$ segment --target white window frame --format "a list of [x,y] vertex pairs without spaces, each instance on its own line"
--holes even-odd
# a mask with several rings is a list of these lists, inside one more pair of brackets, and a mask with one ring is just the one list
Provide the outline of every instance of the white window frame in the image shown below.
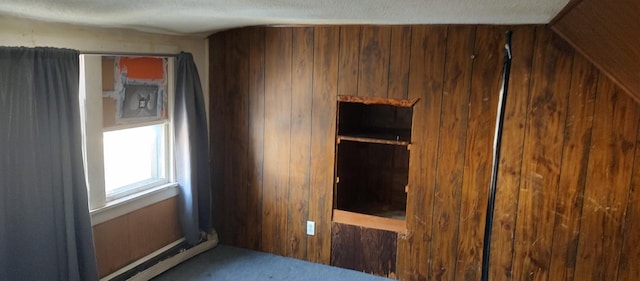
[[[150,182],[145,185],[107,196],[105,189],[104,161],[103,150],[102,77],[102,55],[80,55],[80,108],[82,127],[84,165],[89,197],[89,207],[92,217],[92,224],[95,225],[166,199],[177,196],[178,192],[175,176],[173,149],[174,145],[173,114],[174,85],[175,81],[173,77],[175,58],[168,58],[167,80],[168,84],[167,98],[168,102],[168,115],[166,120],[153,121],[142,123],[143,125],[153,125],[164,124],[166,149],[165,154],[165,161],[167,170],[165,179]],[[138,127],[141,123],[134,125],[124,125],[115,127],[114,129],[122,129]]]

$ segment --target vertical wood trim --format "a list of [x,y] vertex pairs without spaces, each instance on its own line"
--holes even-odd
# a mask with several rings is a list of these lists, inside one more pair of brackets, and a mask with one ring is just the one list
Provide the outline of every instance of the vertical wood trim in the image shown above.
[[213,206],[218,206],[213,208],[213,224],[217,231],[221,243],[229,243],[231,238],[229,226],[228,224],[229,220],[223,209],[225,205],[226,190],[223,184],[224,174],[224,140],[226,123],[224,121],[223,109],[225,106],[225,98],[226,94],[225,87],[226,66],[225,61],[225,41],[226,33],[219,33],[213,35],[210,39],[210,88],[210,122],[211,162],[212,170],[211,177]]
[[502,139],[501,155],[497,187],[493,230],[492,235],[489,280],[513,280],[512,271],[512,262],[514,242],[513,240],[516,222],[517,205],[521,175],[523,145],[525,137],[525,127],[527,116],[527,109],[529,97],[529,89],[531,78],[531,69],[535,32],[535,28],[530,26],[510,27],[513,31],[512,45],[513,53],[509,91],[505,111],[505,116]]
[[409,169],[409,181],[414,186],[408,190],[407,211],[407,235],[399,237],[397,268],[399,280],[428,280],[430,249],[430,241],[432,237],[432,211],[438,142],[438,131],[441,115],[442,89],[447,30],[447,26],[414,26],[412,30],[411,56],[408,98],[421,98],[414,107],[413,115],[412,142]]
[[635,144],[637,133],[637,126],[639,122],[638,105],[607,79],[598,79],[598,93],[596,99],[592,138],[582,214],[582,221],[574,280],[616,280],[620,258],[619,253],[621,249],[624,224],[624,219],[633,164]]
[[551,251],[556,198],[560,173],[564,138],[564,128],[570,80],[561,77],[571,77],[573,50],[555,37],[543,26],[536,29],[536,43],[532,74],[535,78],[532,83],[526,128],[527,137],[525,141],[522,174],[523,180],[520,188],[516,232],[516,242],[514,262],[514,280],[548,280],[548,265],[551,258]]
[[247,187],[248,191],[247,202],[248,214],[247,212],[246,239],[246,244],[248,248],[256,250],[260,249],[262,230],[262,201],[263,173],[265,110],[264,106],[265,56],[265,30],[262,26],[250,29],[249,60],[249,122],[248,120],[249,131],[247,153],[247,173],[249,181]]
[[390,48],[390,42],[391,30],[389,26],[364,26],[362,30],[360,46],[360,56],[358,76],[358,96],[387,97]]
[[307,249],[306,222],[308,214],[310,161],[312,100],[313,96],[312,88],[313,70],[313,43],[314,29],[310,27],[293,29],[292,60],[292,71],[291,132],[290,159],[289,164],[290,190],[287,214],[288,218],[287,247],[286,255],[300,259],[306,259]]
[[438,160],[435,182],[435,193],[433,205],[433,234],[431,252],[431,263],[430,276],[435,280],[453,280],[457,261],[458,226],[460,206],[460,192],[462,185],[464,162],[459,159],[465,159],[465,151],[472,66],[473,62],[472,57],[474,49],[475,27],[471,26],[449,26],[446,49],[443,90],[442,95],[442,116],[439,129]]
[[358,67],[360,60],[360,44],[361,26],[341,26],[339,29],[339,57],[337,90],[339,95],[357,95],[358,91],[358,79],[359,75],[358,71]]
[[549,277],[555,280],[574,280],[574,273],[582,212],[584,186],[586,182],[587,172],[587,167],[589,160],[589,149],[591,145],[591,134],[593,121],[595,97],[597,87],[598,75],[597,69],[582,56],[576,54],[574,58],[571,83],[565,128],[565,143],[562,158],[562,163],[557,200],[555,208],[555,220],[552,249],[550,262]]
[[265,129],[264,144],[265,148],[264,155],[264,161],[269,164],[263,166],[263,218],[262,249],[267,252],[285,256],[285,250],[287,231],[287,215],[289,188],[289,167],[291,124],[291,82],[292,28],[267,28],[265,36],[266,45],[265,50]]
[[411,26],[391,26],[389,73],[388,71],[388,90],[387,97],[397,99],[407,99],[408,89],[408,83],[410,59],[411,43]]
[[337,103],[338,63],[339,29],[334,27],[316,27],[314,33],[313,93],[312,101],[313,105],[311,124],[311,156],[310,179],[309,220],[316,221],[316,235],[307,239],[307,257],[309,261],[326,264],[330,262],[331,236],[331,217],[333,194],[336,120],[335,115]]

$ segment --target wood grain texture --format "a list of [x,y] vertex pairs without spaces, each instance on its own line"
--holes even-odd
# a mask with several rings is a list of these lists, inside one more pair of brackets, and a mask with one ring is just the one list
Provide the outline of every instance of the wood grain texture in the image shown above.
[[307,245],[307,259],[318,263],[329,264],[330,260],[331,238],[331,215],[333,203],[334,169],[335,145],[337,95],[339,42],[340,34],[336,28],[328,27],[316,27],[314,33],[313,97],[312,96],[313,109],[311,122],[311,152],[309,210],[309,220],[316,221],[316,235],[309,239]]
[[397,232],[380,230],[333,222],[332,227],[332,252],[331,265],[381,276],[394,278],[396,266],[397,236]]
[[183,237],[181,228],[178,222],[178,203],[176,198],[172,198],[157,203],[128,214],[129,229],[128,238],[130,245],[129,249],[132,260],[137,260]]
[[391,28],[389,72],[387,96],[388,98],[399,99],[406,99],[408,94],[408,83],[411,48],[411,26],[392,26]]
[[346,211],[335,209],[333,212],[333,222],[338,223],[359,226],[366,228],[376,229],[390,231],[402,234],[406,234],[406,225],[405,221],[377,216],[375,216],[359,213]]
[[636,101],[640,101],[640,47],[640,22],[637,18],[640,13],[640,2],[632,0],[600,1],[595,0],[584,0],[575,5],[552,25],[553,30],[564,38],[581,53],[593,63],[620,87],[633,97]]
[[227,196],[225,187],[223,183],[225,177],[224,168],[225,135],[227,135],[223,111],[225,105],[226,93],[225,86],[226,62],[225,58],[226,52],[226,33],[217,33],[209,38],[212,49],[215,45],[215,51],[210,53],[209,63],[211,79],[210,80],[210,96],[209,100],[210,104],[210,150],[211,164],[212,204],[213,212],[212,216],[214,229],[216,229],[221,242],[228,243],[232,242],[231,228],[229,225],[229,216],[224,212],[215,210],[225,209],[225,203]]
[[248,95],[249,101],[249,141],[246,154],[247,160],[247,173],[249,181],[247,197],[247,218],[246,233],[247,237],[246,246],[251,249],[261,249],[262,225],[262,201],[264,150],[265,102],[264,103],[265,79],[265,29],[261,27],[250,29],[249,70],[249,91]]
[[389,26],[368,26],[362,28],[360,47],[360,57],[358,69],[358,96],[387,97],[387,92],[389,81],[389,68],[390,46],[391,30]]
[[571,87],[568,104],[565,128],[564,145],[562,156],[562,162],[557,201],[555,208],[555,218],[551,259],[549,265],[549,275],[558,280],[573,280],[576,260],[578,238],[580,230],[583,201],[583,194],[586,181],[593,120],[595,99],[598,77],[597,69],[582,56],[576,55],[573,62]]
[[129,224],[127,216],[121,216],[97,225],[93,227],[93,234],[98,272],[99,277],[103,277],[125,266],[133,260],[131,257],[130,248],[129,233],[128,228]]
[[639,118],[638,105],[629,97],[607,79],[599,79],[596,100],[589,161],[582,212],[582,221],[578,249],[574,280],[617,280],[618,268],[624,228],[624,218],[627,207],[628,197],[630,186]]
[[338,95],[338,101],[342,102],[346,102],[359,103],[370,105],[374,104],[385,105],[389,105],[401,107],[412,107],[420,98],[408,99],[382,98],[377,97],[359,96],[354,96]]
[[636,146],[632,179],[630,188],[624,227],[624,237],[620,259],[618,280],[632,280],[640,276],[640,244],[637,237],[640,237],[640,189],[640,175],[639,171],[640,159],[640,150],[638,146],[640,143],[640,129],[636,137],[635,148]]
[[[384,97],[394,97],[406,89],[406,100],[418,100],[414,105],[407,190],[406,233],[398,234],[395,276],[402,280],[479,280],[492,144],[502,65],[505,30],[513,29],[513,62],[507,106],[491,253],[490,280],[634,280],[640,259],[636,238],[638,232],[637,187],[636,145],[638,117],[637,104],[615,87],[611,80],[544,26],[438,26],[331,26],[284,28],[266,27],[239,29],[215,34],[210,38],[211,96],[211,136],[215,223],[223,243],[234,243],[233,233],[245,235],[234,241],[247,247],[327,264],[331,261],[336,118],[338,94],[351,95],[362,93],[358,82],[368,61],[361,48],[388,29],[388,64],[377,70],[387,74]],[[316,221],[316,236],[305,236],[299,222]],[[234,167],[245,165],[247,181],[230,179]],[[243,206],[247,217],[234,224],[235,208]],[[235,136],[235,124],[247,125],[247,137]],[[226,114],[246,112],[247,121],[230,120]],[[237,153],[247,158],[243,164],[228,159]],[[248,50],[246,59],[226,45]],[[237,60],[228,58],[230,50],[236,53],[238,66],[228,66]],[[232,97],[231,85],[246,97]],[[249,47],[238,47],[244,36],[248,36]],[[247,202],[230,205],[245,193]],[[408,67],[398,61],[405,61],[408,36]],[[397,166],[372,163],[392,170]],[[297,152],[308,146],[308,156]],[[235,152],[223,157],[227,148]],[[407,70],[406,86],[401,80]],[[308,192],[304,187],[308,171]],[[227,144],[233,140],[246,144]]]
[[339,64],[337,69],[338,73],[337,89],[338,95],[358,95],[358,84],[360,55],[360,40],[363,26],[341,26],[339,29],[339,55],[338,53]]
[[313,48],[314,32],[313,28],[293,29],[292,48],[292,66],[291,125],[291,137],[289,169],[289,206],[287,210],[288,229],[287,234],[287,250],[286,255],[301,259],[306,258],[307,246],[306,223],[308,215],[309,187],[311,132],[311,118],[313,93],[312,89],[313,69]]
[[455,275],[457,280],[476,280],[480,278],[481,260],[488,186],[490,181],[491,163],[493,138],[502,64],[502,50],[504,43],[504,29],[487,26],[481,26],[476,29],[474,48],[475,55],[471,80],[471,94],[469,102],[468,122],[465,143],[463,184],[460,192],[461,196],[458,240],[457,245],[457,258],[458,262],[455,268]]
[[549,272],[556,199],[564,141],[564,129],[570,80],[560,78],[570,76],[573,57],[573,50],[565,45],[550,33],[538,28],[536,34],[536,49],[532,69],[532,76],[537,77],[532,82],[526,126],[527,137],[524,144],[522,178],[519,196],[515,243],[514,266],[513,272],[515,280],[547,280]]
[[409,184],[413,187],[408,190],[407,201],[407,226],[408,232],[406,236],[400,236],[398,242],[398,264],[397,273],[400,280],[428,280],[430,251],[430,242],[432,238],[433,201],[438,145],[438,131],[441,115],[442,93],[447,30],[447,26],[414,26],[412,30],[411,60],[409,80],[409,99],[420,98],[413,111],[412,145],[409,168]]
[[432,280],[454,280],[457,261],[458,227],[464,163],[461,159],[465,159],[465,150],[468,118],[469,102],[471,78],[471,72],[473,61],[472,55],[474,50],[475,26],[453,26],[448,29],[447,52],[445,57],[444,78],[442,94],[442,116],[455,116],[455,118],[442,118],[439,125],[438,161],[435,180],[435,190],[433,204],[433,232],[439,234],[433,236],[432,242],[430,275]]
[[265,53],[272,54],[265,57],[265,101],[264,148],[264,162],[269,164],[263,165],[263,217],[262,249],[267,252],[285,256],[286,250],[288,197],[289,193],[289,172],[290,150],[291,122],[292,34],[292,28],[279,28],[277,29],[267,29],[265,35]]
[[223,113],[228,131],[225,135],[224,165],[225,175],[224,185],[228,196],[225,201],[227,208],[237,210],[231,217],[231,244],[246,247],[247,228],[242,227],[247,224],[248,215],[247,202],[248,189],[235,189],[234,186],[248,186],[247,156],[245,157],[249,140],[248,122],[249,106],[249,52],[250,34],[241,30],[227,34],[225,63],[228,67],[226,77],[225,86],[227,101]]
[[[513,32],[512,43],[513,54],[510,84],[506,103],[498,180],[496,194],[494,221],[492,235],[489,280],[513,280],[512,274],[513,240],[515,229],[518,197],[521,178],[522,157],[523,145],[525,134],[526,113],[529,99],[529,86],[531,79],[530,73],[534,47],[535,27],[529,26],[518,26],[507,28]],[[501,32],[507,32],[506,26]]]
[[331,258],[330,265],[348,269],[356,269],[360,263],[359,256],[357,256],[353,253],[360,253],[362,250],[358,248],[359,244],[356,239],[356,233],[358,227],[347,224],[337,222],[333,222],[332,225],[331,252]]
[[170,198],[105,222],[94,226],[93,231],[99,277],[103,277],[183,237],[178,220],[177,198]]

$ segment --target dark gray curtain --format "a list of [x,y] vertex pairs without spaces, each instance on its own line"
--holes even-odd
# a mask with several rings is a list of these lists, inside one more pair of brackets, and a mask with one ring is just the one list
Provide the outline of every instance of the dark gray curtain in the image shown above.
[[188,243],[195,246],[200,240],[200,231],[208,233],[212,231],[211,212],[210,167],[209,162],[208,135],[204,100],[201,85],[196,66],[190,53],[180,53],[177,57],[175,102],[174,115],[175,137],[175,152],[177,180],[180,186],[179,209],[182,228]]
[[79,60],[77,51],[48,48],[18,48],[0,47],[0,251],[0,280],[97,280],[97,274],[82,157],[78,96]]

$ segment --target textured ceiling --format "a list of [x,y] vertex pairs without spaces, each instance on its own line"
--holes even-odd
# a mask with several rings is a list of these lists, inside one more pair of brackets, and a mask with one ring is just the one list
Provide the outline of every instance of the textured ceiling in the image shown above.
[[192,35],[206,35],[220,30],[249,25],[307,24],[431,24],[462,23],[487,24],[547,24],[570,0],[154,0],[0,0],[0,15],[10,15],[39,20],[85,25],[132,29],[158,33]]

